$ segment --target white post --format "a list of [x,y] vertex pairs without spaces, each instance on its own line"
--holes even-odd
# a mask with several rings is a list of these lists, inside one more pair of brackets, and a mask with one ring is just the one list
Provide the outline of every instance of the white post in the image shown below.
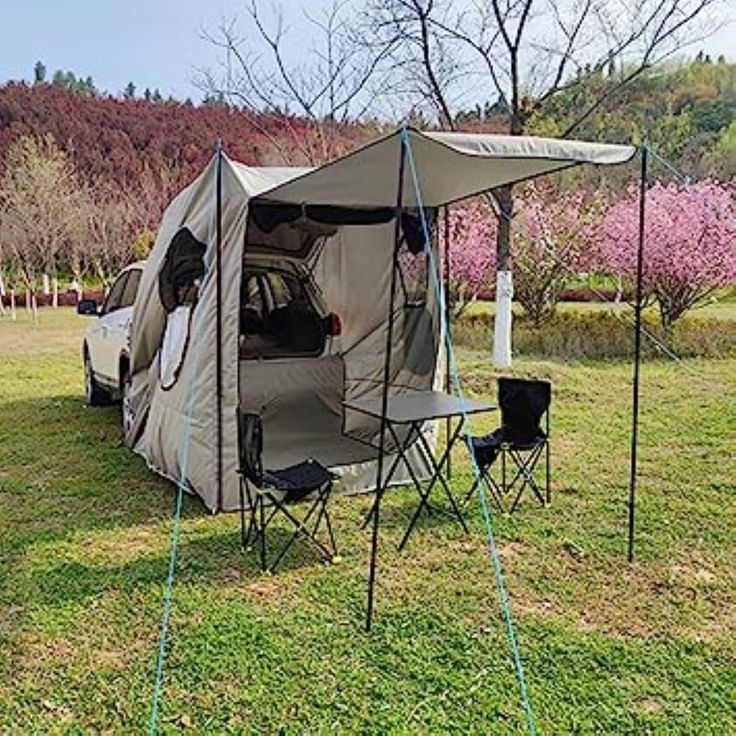
[[493,362],[495,367],[502,368],[507,368],[511,366],[512,360],[511,346],[512,326],[513,283],[511,271],[497,271],[496,290],[493,353]]

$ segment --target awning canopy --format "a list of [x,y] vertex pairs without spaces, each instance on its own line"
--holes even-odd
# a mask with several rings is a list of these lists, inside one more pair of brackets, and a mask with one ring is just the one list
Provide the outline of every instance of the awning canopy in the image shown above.
[[[608,165],[624,163],[632,158],[637,150],[635,146],[603,144],[579,141],[505,135],[435,132],[424,132],[408,128],[407,135],[424,207],[440,206],[502,186],[581,164]],[[259,195],[260,199],[275,202],[298,204],[306,203],[337,206],[368,207],[392,207],[396,202],[402,130],[398,130],[339,159],[302,174]],[[404,183],[404,206],[415,206],[417,202],[411,173],[407,167]]]

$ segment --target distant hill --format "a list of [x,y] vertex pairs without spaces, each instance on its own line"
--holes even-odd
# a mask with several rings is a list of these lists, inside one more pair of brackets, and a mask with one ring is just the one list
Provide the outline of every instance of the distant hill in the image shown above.
[[[736,176],[736,65],[724,61],[714,62],[701,53],[694,61],[684,64],[664,64],[652,69],[616,91],[573,133],[574,137],[605,142],[648,141],[657,152],[687,174],[697,178],[708,177],[730,179]],[[613,73],[588,73],[579,85],[556,97],[543,116],[534,121],[536,130],[543,134],[558,135],[601,93],[613,92],[626,69]]]
[[[231,158],[252,165],[284,165],[275,141],[293,150],[289,143],[295,137],[308,135],[302,121],[279,115],[261,115],[254,117],[220,103],[195,105],[169,100],[120,99],[93,93],[79,93],[54,84],[11,83],[0,87],[0,166],[10,143],[20,136],[52,134],[60,146],[71,155],[80,174],[88,180],[105,179],[115,182],[121,187],[135,186],[136,179],[145,168],[157,172],[166,168],[178,178],[189,179],[200,170],[212,156],[217,138],[221,138],[224,149]],[[346,145],[353,134],[346,130]]]
[[[161,99],[157,92],[148,99],[121,99],[97,93],[91,80],[70,84],[44,83],[37,84],[11,83],[0,87],[0,168],[9,144],[19,136],[50,134],[71,155],[81,176],[89,181],[106,180],[123,189],[135,190],[144,171],[165,176],[174,187],[194,176],[211,157],[216,140],[221,137],[225,151],[234,159],[253,165],[283,164],[279,146],[292,150],[294,137],[312,135],[301,120],[274,114],[254,117],[217,101],[197,105]],[[658,66],[616,92],[575,131],[574,137],[620,142],[649,140],[658,152],[691,176],[729,178],[736,176],[736,65],[713,61],[702,55],[690,63]],[[626,70],[609,69],[604,72],[583,72],[579,84],[554,98],[554,103],[532,122],[532,133],[559,136],[600,91],[612,91]],[[504,128],[502,103],[462,112],[456,117],[460,128],[498,131]],[[375,135],[375,127],[353,125],[340,130],[342,152]],[[292,163],[305,163],[294,155]]]

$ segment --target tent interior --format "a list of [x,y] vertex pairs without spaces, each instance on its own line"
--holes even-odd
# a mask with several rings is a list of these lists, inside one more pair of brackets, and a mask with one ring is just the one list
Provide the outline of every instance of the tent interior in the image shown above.
[[[246,229],[240,292],[239,363],[240,408],[261,414],[264,426],[264,463],[277,467],[311,457],[332,468],[371,461],[377,454],[378,420],[344,408],[343,402],[380,394],[385,353],[385,327],[387,319],[387,296],[393,250],[395,209],[384,208],[313,207],[255,201],[251,202]],[[392,351],[390,389],[392,393],[433,387],[437,374],[440,323],[429,277],[429,265],[416,214],[405,210],[401,219],[394,347]]]

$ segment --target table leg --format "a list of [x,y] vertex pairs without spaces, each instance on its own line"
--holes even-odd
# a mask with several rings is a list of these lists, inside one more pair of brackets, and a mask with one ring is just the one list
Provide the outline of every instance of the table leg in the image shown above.
[[461,524],[464,531],[468,532],[466,523],[442,475],[442,468],[446,463],[454,445],[459,437],[465,422],[460,421],[453,434],[439,462],[435,461],[431,454],[431,450],[425,438],[420,433],[420,440],[423,444],[433,470],[433,474],[426,489],[421,495],[420,502],[398,547],[399,550],[403,549],[414,527],[423,508],[428,504],[428,500],[435,483],[440,480],[450,501],[452,509]]
[[[385,489],[396,471],[402,459],[405,464],[419,496],[421,500],[422,493],[421,486],[407,457],[406,453],[414,439],[413,434],[421,435],[420,425],[413,423],[410,425],[410,429],[404,442],[400,441],[392,424],[388,422],[388,428],[397,449],[397,454],[386,476],[386,480],[381,482],[382,487]],[[370,522],[373,517],[376,505],[375,499],[368,513],[362,523],[361,529],[365,528]]]

